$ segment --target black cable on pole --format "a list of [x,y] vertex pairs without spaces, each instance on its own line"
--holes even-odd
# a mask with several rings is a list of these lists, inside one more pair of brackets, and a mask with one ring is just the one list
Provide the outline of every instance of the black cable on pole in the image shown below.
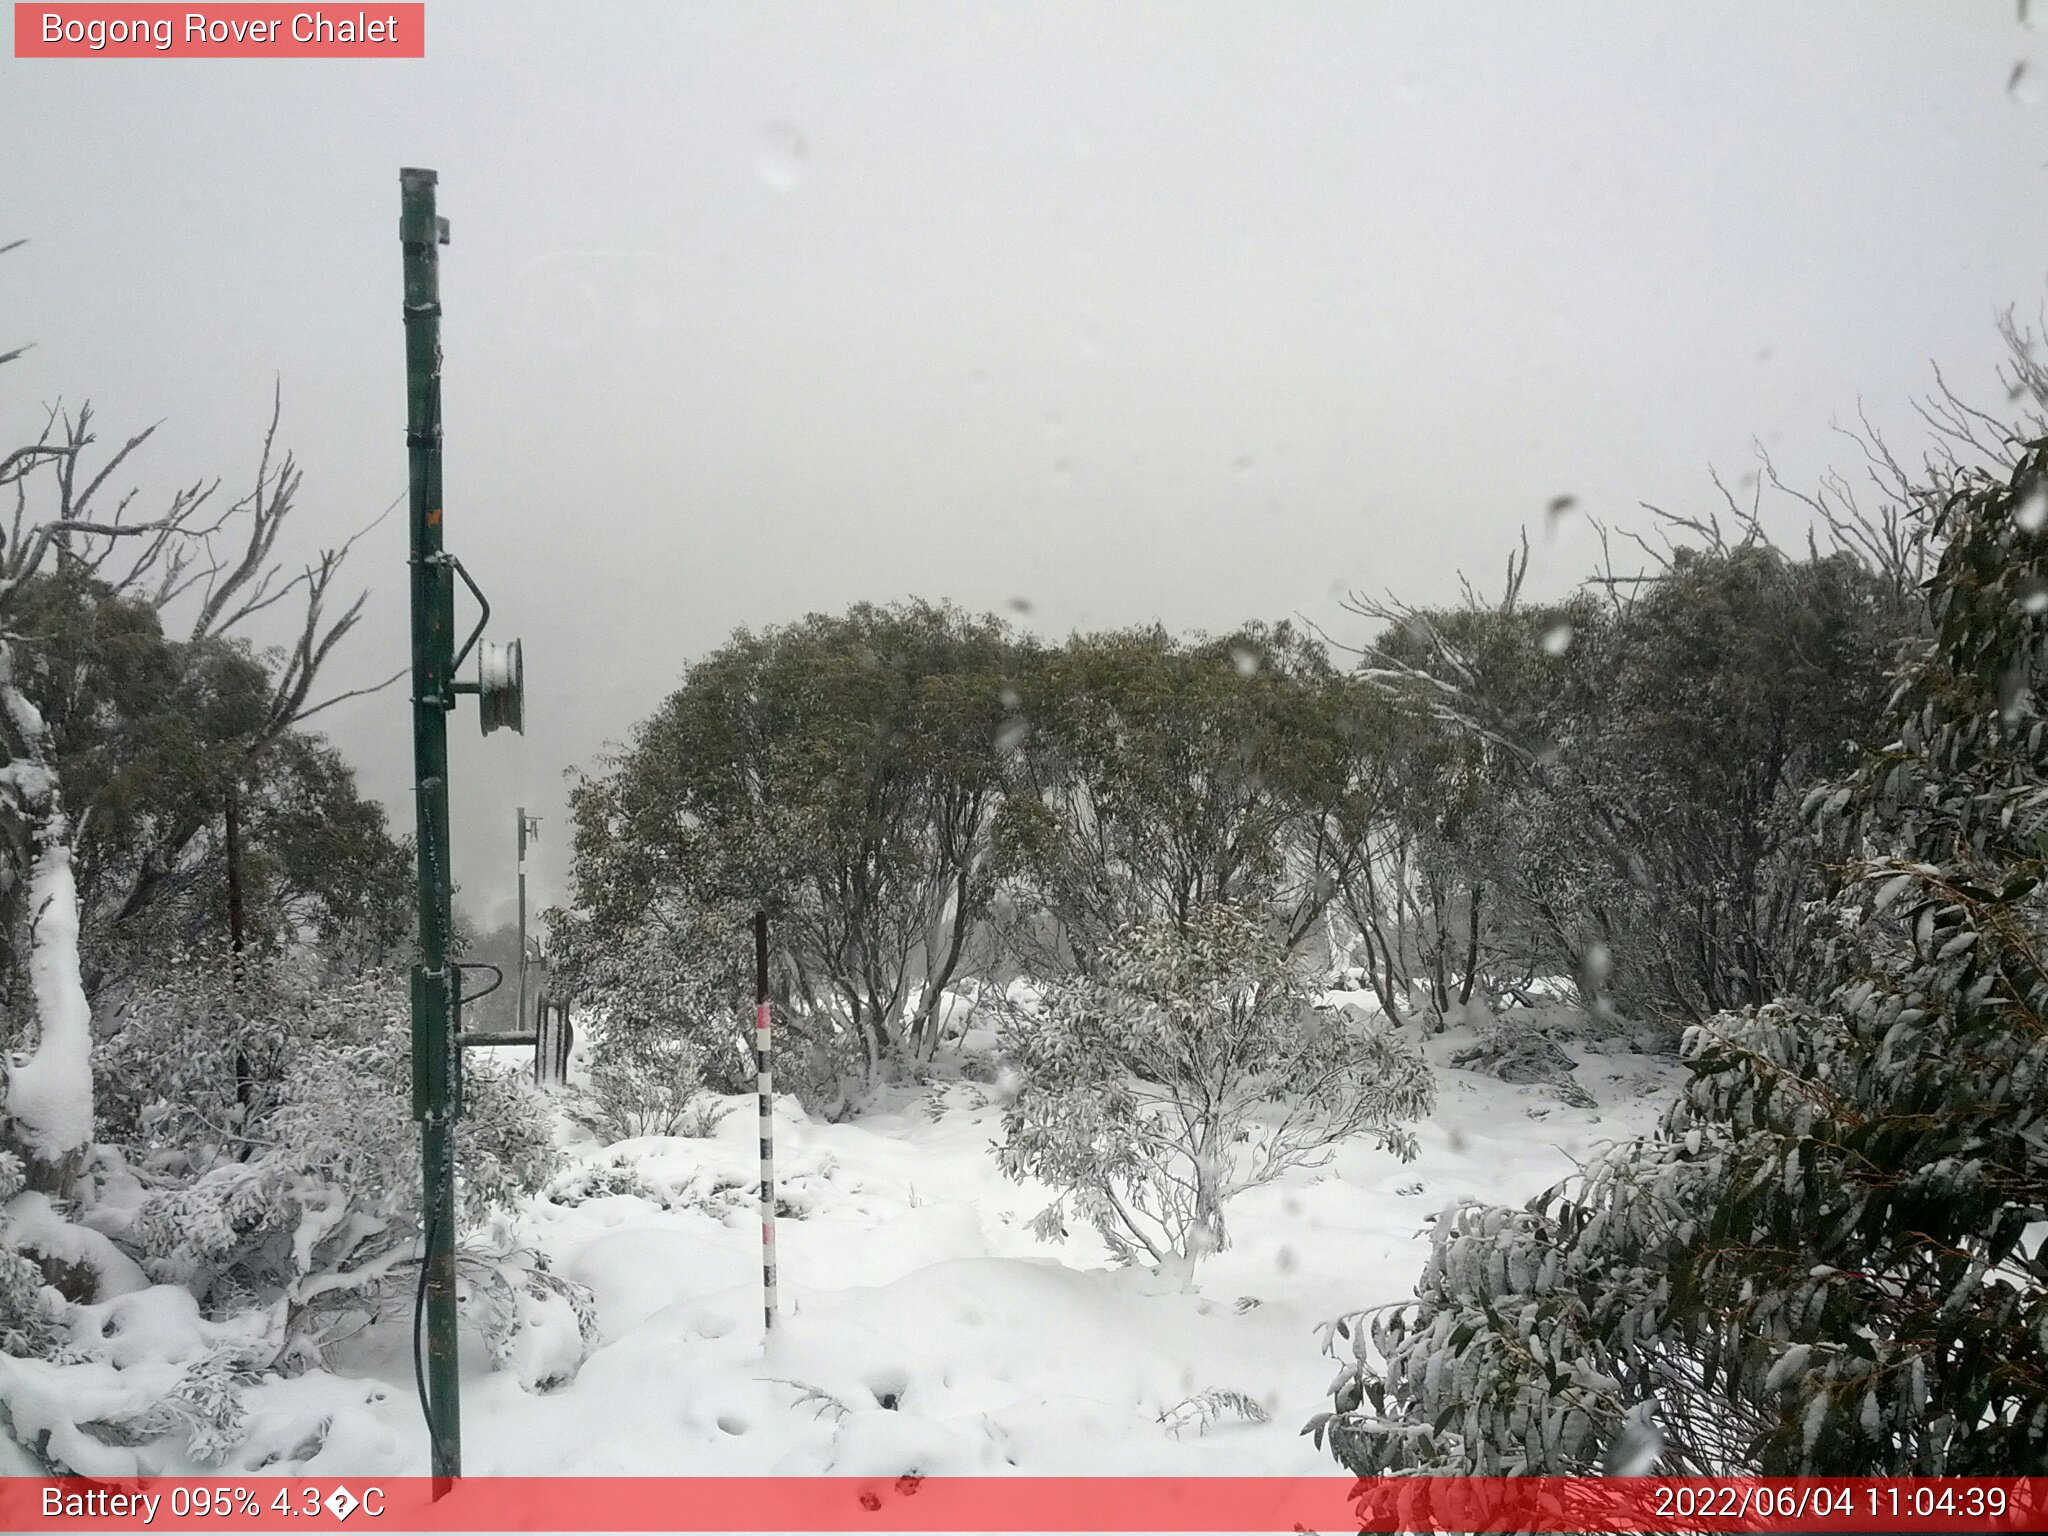
[[470,969],[488,970],[494,974],[490,985],[475,993],[461,995],[460,1004],[464,1007],[492,994],[504,984],[504,970],[491,962],[475,961],[449,961],[450,966],[459,974]]
[[440,1439],[429,1400],[423,1345],[423,1324],[425,1315],[428,1281],[428,1260],[433,1248],[437,1214],[431,1203],[427,1210],[415,1302],[413,1324],[413,1359],[417,1392],[425,1423],[429,1434],[434,1463],[437,1467],[446,1461],[445,1447]]

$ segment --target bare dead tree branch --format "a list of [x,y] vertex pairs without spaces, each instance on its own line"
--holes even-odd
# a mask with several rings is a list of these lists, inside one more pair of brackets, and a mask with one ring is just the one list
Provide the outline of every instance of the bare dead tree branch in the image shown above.
[[167,520],[133,525],[100,524],[81,520],[52,521],[39,526],[26,551],[15,557],[18,569],[4,581],[0,581],[0,619],[4,619],[11,600],[30,576],[36,573],[51,547],[60,543],[62,536],[73,533],[102,538],[116,538],[160,532],[167,526]]
[[317,704],[300,709],[293,718],[293,723],[298,724],[330,707],[355,698],[376,694],[390,687],[409,674],[410,667],[402,667],[378,683],[346,691],[330,697]]
[[[76,451],[74,447],[34,444],[14,451],[0,461],[0,485],[19,478],[35,468],[40,459],[63,457]],[[11,360],[10,356],[0,356],[0,362]]]
[[281,415],[281,384],[274,390],[272,415],[265,431],[254,487],[235,504],[235,510],[249,513],[248,535],[241,554],[217,581],[209,582],[189,635],[195,641],[225,632],[241,617],[246,617],[247,608],[223,620],[223,613],[239,591],[253,583],[260,594],[271,574],[268,564],[276,539],[292,509],[300,477],[292,456],[287,452],[273,475],[271,467]]

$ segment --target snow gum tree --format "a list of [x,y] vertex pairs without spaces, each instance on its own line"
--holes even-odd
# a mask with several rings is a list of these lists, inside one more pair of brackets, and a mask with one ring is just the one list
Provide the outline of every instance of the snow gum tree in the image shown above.
[[1344,1355],[1332,1411],[1309,1424],[1355,1472],[1564,1473],[1592,1470],[1631,1420],[1654,1422],[1666,1469],[1677,1473],[2015,1474],[2048,1464],[2048,1083],[2048,714],[2048,439],[2017,455],[2008,474],[1959,473],[1925,512],[1927,547],[1941,551],[1926,593],[1927,638],[1908,653],[1886,707],[1889,740],[1845,780],[1811,794],[1804,809],[1821,851],[1829,906],[1808,928],[1814,971],[1826,979],[1808,994],[1718,1017],[1686,1033],[1691,1079],[1655,1137],[1616,1150],[1521,1211],[1465,1206],[1440,1217],[1414,1300],[1335,1323],[1327,1342]]
[[1000,749],[1017,670],[1028,664],[1027,647],[996,620],[918,602],[886,609],[866,604],[757,635],[743,631],[697,666],[602,777],[585,781],[574,794],[578,908],[604,929],[624,933],[654,901],[674,897],[685,907],[771,912],[778,989],[795,1012],[829,1024],[859,1044],[870,1064],[928,1047],[936,1030],[942,990],[961,971],[995,886],[992,827],[1001,794]]
[[337,977],[397,962],[411,951],[413,876],[410,842],[393,837],[381,806],[363,795],[348,761],[320,736],[296,728],[277,732],[252,753],[247,736],[216,705],[215,680],[258,670],[230,645],[212,664],[199,664],[191,646],[167,646],[181,666],[172,687],[148,710],[81,733],[74,719],[55,722],[67,794],[79,815],[78,859],[86,985],[97,1014],[115,1023],[127,991],[161,957],[212,945],[273,954],[315,952]]
[[[274,411],[251,490],[216,509],[217,480],[176,489],[157,518],[135,518],[114,477],[155,431],[147,428],[96,461],[93,411],[49,411],[40,437],[0,457],[0,487],[13,489],[14,513],[0,548],[0,917],[0,1033],[11,1047],[0,1110],[31,1189],[68,1194],[91,1136],[93,1003],[122,929],[144,950],[195,943],[224,904],[239,943],[247,860],[219,855],[236,844],[237,813],[253,765],[274,750],[294,784],[250,797],[265,849],[255,862],[280,869],[289,802],[309,791],[339,792],[332,827],[351,821],[376,882],[389,890],[400,853],[338,759],[294,728],[341,696],[315,702],[312,691],[331,652],[359,620],[364,598],[330,609],[352,539],[322,552],[294,576],[272,554],[292,511],[300,476],[289,454],[277,455]],[[291,896],[336,897],[332,880],[316,874],[297,882],[253,880],[283,898],[272,910],[274,932],[289,933],[312,914]],[[299,627],[291,645],[260,655],[238,631],[261,616],[296,611]],[[300,803],[298,875],[309,876],[343,841],[306,826]],[[150,909],[183,908],[186,931],[138,923]],[[225,903],[191,898],[209,874],[225,875]],[[183,642],[168,643],[161,622],[175,608],[183,617]],[[327,902],[330,919],[369,891],[360,885]]]
[[[317,698],[313,687],[361,616],[361,598],[336,607],[335,585],[352,541],[344,541],[295,572],[275,551],[296,510],[299,470],[277,447],[274,412],[252,487],[228,504],[214,481],[179,489],[155,521],[129,520],[132,491],[103,514],[149,431],[98,457],[96,420],[89,406],[53,418],[20,462],[19,521],[0,559],[15,653],[14,679],[43,721],[47,761],[64,789],[80,915],[82,979],[103,1030],[114,1021],[121,989],[157,956],[202,946],[217,936],[248,947],[323,946],[343,965],[389,960],[409,932],[410,860],[337,753],[303,727],[339,697]],[[0,953],[0,1005],[21,1012],[23,981],[16,954]],[[283,619],[298,626],[281,648],[258,646],[252,632]]]
[[1321,919],[1338,884],[1364,853],[1354,833],[1372,785],[1369,742],[1363,739],[1360,696],[1334,673],[1320,645],[1285,624],[1188,641],[1153,628],[1072,637],[1031,671],[1022,690],[1018,748],[1007,761],[1007,797],[997,827],[1008,891],[1027,918],[1012,939],[1026,968],[1046,975],[1093,967],[1097,953],[1122,929],[1160,919],[1185,926],[1201,908],[1220,902],[1260,905],[1277,916],[1291,945],[1304,939]]
[[1228,1243],[1224,1209],[1231,1198],[1293,1169],[1322,1162],[1348,1137],[1369,1136],[1404,1160],[1414,1154],[1407,1124],[1431,1109],[1434,1085],[1420,1056],[1386,1029],[1313,1007],[1315,984],[1266,913],[1219,903],[1126,929],[1108,944],[1091,974],[1052,985],[1036,1015],[1008,1028],[1003,1047],[1020,1080],[1004,1111],[1000,1163],[1011,1177],[1039,1177],[1059,1193],[1041,1220],[1044,1231],[1060,1231],[1068,1208],[1091,1222],[1118,1256],[1182,1269]]
[[[80,908],[73,862],[73,828],[61,792],[54,746],[45,716],[30,697],[19,617],[23,593],[62,540],[97,533],[101,527],[71,514],[30,529],[17,517],[11,544],[0,544],[0,853],[0,919],[8,957],[26,957],[28,1036],[8,1056],[0,1099],[0,1125],[29,1189],[66,1197],[80,1172],[92,1133],[91,1016],[80,963]],[[45,442],[17,449],[0,460],[0,486],[17,485],[54,459],[69,465],[75,456]],[[64,512],[76,513],[67,480]]]
[[[1527,834],[1529,806],[1516,804],[1514,750],[1501,737],[1539,738],[1575,699],[1584,678],[1545,650],[1545,636],[1585,629],[1589,605],[1580,599],[1547,608],[1519,600],[1522,559],[1509,566],[1508,594],[1498,607],[1414,614],[1383,638],[1355,687],[1361,695],[1359,717],[1371,721],[1370,746],[1360,762],[1376,792],[1360,801],[1367,818],[1334,826],[1326,847],[1359,849],[1355,858],[1329,860],[1336,912],[1353,956],[1388,1016],[1398,1021],[1410,1004],[1438,1020],[1478,994],[1491,1005],[1540,975],[1567,972],[1540,921],[1498,865],[1497,852]],[[1509,710],[1512,724],[1481,732],[1442,715],[1453,701],[1473,692]],[[1456,665],[1439,668],[1438,658],[1455,655]]]
[[1406,857],[1376,862],[1346,888],[1346,911],[1381,955],[1408,952],[1440,1000],[1447,952],[1467,977],[1483,968],[1508,987],[1530,975],[1581,977],[1586,992],[1635,1016],[1697,1023],[1726,1008],[1764,1003],[1802,982],[1804,914],[1821,889],[1799,805],[1809,787],[1847,772],[1859,747],[1876,745],[1888,657],[1913,628],[1878,572],[1854,549],[1788,555],[1750,531],[1670,553],[1657,571],[1547,607],[1522,601],[1518,561],[1499,602],[1428,612],[1375,603],[1358,608],[1390,625],[1367,654],[1367,676],[1411,717],[1396,741],[1393,843]]

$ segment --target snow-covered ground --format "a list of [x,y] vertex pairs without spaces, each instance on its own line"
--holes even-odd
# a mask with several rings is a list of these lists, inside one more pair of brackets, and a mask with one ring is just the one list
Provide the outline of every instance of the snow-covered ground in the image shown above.
[[[743,1098],[710,1138],[647,1138],[604,1147],[564,1120],[572,1170],[518,1217],[512,1232],[596,1294],[602,1341],[571,1381],[534,1390],[573,1356],[573,1326],[541,1327],[518,1370],[492,1370],[478,1341],[465,1338],[464,1467],[471,1474],[1052,1474],[1325,1473],[1333,1468],[1297,1431],[1320,1408],[1334,1368],[1318,1351],[1315,1327],[1342,1312],[1408,1295],[1423,1258],[1427,1216],[1460,1197],[1517,1203],[1565,1175],[1596,1145],[1646,1130],[1669,1095],[1677,1069],[1628,1045],[1573,1044],[1578,1081],[1598,1107],[1569,1108],[1545,1085],[1516,1086],[1447,1065],[1472,1035],[1455,1029],[1427,1043],[1438,1072],[1439,1110],[1419,1128],[1420,1156],[1407,1165],[1361,1144],[1342,1148],[1330,1164],[1242,1196],[1226,1212],[1233,1246],[1203,1263],[1187,1293],[1147,1271],[1114,1268],[1092,1231],[1044,1242],[1028,1230],[1047,1193],[1003,1178],[991,1148],[1000,1126],[993,1088],[963,1080],[900,1090],[848,1124],[813,1122],[789,1098],[778,1102],[782,1324],[764,1351],[760,1310],[754,1102]],[[291,1449],[327,1419],[325,1446],[300,1469],[313,1474],[423,1473],[427,1446],[412,1382],[409,1314],[358,1338],[327,1372],[255,1389],[259,1429],[233,1459],[244,1468]],[[1265,1423],[1225,1410],[1205,1420],[1201,1397],[1242,1393],[1264,1409]],[[640,1193],[576,1196],[596,1167]]]

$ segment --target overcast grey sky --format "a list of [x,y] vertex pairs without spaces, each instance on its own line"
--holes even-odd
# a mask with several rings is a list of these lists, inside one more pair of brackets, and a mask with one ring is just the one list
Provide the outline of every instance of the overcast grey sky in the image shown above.
[[[528,650],[528,736],[479,739],[471,707],[455,723],[457,863],[474,910],[507,914],[514,803],[547,816],[535,864],[547,897],[564,874],[563,773],[619,738],[734,627],[911,594],[1009,613],[1052,633],[1154,619],[1192,629],[1298,613],[1339,626],[1347,586],[1445,598],[1461,566],[1492,580],[1520,524],[1537,534],[1536,579],[1553,590],[1590,569],[1592,540],[1575,522],[1541,537],[1550,497],[1625,522],[1638,502],[1705,507],[1710,464],[1741,475],[1759,438],[1797,475],[1850,459],[1828,427],[1858,407],[1898,424],[1933,361],[1991,400],[1997,311],[2044,299],[2048,43],[2006,0],[1807,4],[477,4],[430,0],[425,61],[0,61],[0,235],[33,241],[0,265],[0,341],[39,343],[6,377],[3,426],[18,437],[47,401],[94,399],[109,433],[168,417],[137,476],[146,486],[250,471],[275,378],[305,474],[301,544],[338,539],[404,488],[397,168],[436,167],[454,242],[443,254],[448,537]],[[408,708],[399,689],[322,717],[401,828],[410,829]],[[405,662],[404,529],[395,517],[358,551],[371,614],[336,678],[359,683]]]

